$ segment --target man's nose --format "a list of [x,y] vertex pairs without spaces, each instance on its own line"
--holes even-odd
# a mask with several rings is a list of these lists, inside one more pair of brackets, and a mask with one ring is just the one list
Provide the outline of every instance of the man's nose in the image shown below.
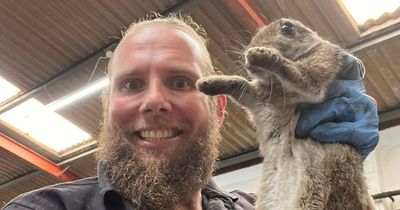
[[143,103],[141,105],[139,110],[141,113],[145,113],[160,114],[165,113],[171,111],[172,106],[169,100],[168,93],[168,89],[161,84],[161,83],[157,81],[153,81],[155,82],[150,83],[146,91],[146,92]]

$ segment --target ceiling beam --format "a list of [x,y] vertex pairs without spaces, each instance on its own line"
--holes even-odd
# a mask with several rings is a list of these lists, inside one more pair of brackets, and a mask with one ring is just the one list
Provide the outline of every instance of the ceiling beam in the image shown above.
[[42,172],[40,171],[35,170],[22,175],[18,177],[7,182],[1,184],[0,187],[0,191],[7,190],[7,188],[14,186],[24,181],[32,180],[33,179],[42,174]]
[[[393,28],[398,30],[389,31],[385,30],[384,30],[378,33],[376,33],[370,36],[365,38],[361,41],[350,47],[349,50],[353,54],[362,52],[363,51],[368,50],[372,48],[376,48],[376,45],[399,37],[400,35],[400,27],[396,26],[398,27],[393,27]],[[391,29],[392,30],[392,28],[387,29]]]
[[383,112],[384,113],[379,113],[379,130],[381,130],[399,125],[400,123],[400,108],[397,108],[392,110]]
[[[13,186],[25,181],[36,178],[38,176],[43,173],[41,171],[37,171],[35,170],[22,175],[2,184],[0,184],[0,193],[2,190],[6,190],[9,187]],[[92,149],[74,156],[56,164],[59,166],[64,166],[68,167],[72,165],[74,162],[86,157],[92,155],[98,151],[98,147]]]
[[70,173],[49,160],[30,149],[17,142],[12,139],[1,133],[0,134],[0,147],[1,147],[19,157],[25,161],[30,163],[36,167],[40,170],[45,172],[56,177],[62,181],[72,181],[78,179],[76,176]]
[[259,11],[258,11],[250,4],[248,0],[224,0],[224,4],[229,7],[229,8],[234,14],[242,23],[246,27],[253,33],[256,32],[259,27],[262,27],[267,25],[268,23],[265,17],[261,15]]
[[254,165],[261,163],[263,159],[260,155],[258,149],[259,148],[252,148],[248,150],[240,153],[231,157],[228,157],[217,161],[217,169],[214,174],[215,175],[223,174],[229,172]]

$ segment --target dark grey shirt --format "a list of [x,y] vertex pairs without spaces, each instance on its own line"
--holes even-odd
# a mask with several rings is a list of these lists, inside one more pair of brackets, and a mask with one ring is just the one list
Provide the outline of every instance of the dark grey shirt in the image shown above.
[[[99,163],[98,176],[83,179],[71,182],[63,183],[49,186],[23,194],[17,197],[4,206],[3,210],[85,210],[132,210],[133,208],[129,202],[123,198],[111,184],[110,180],[104,173],[103,168]],[[254,209],[255,198],[254,195],[245,193],[240,191],[234,191],[230,193],[222,192],[212,181],[206,188],[202,190],[202,203],[203,209],[216,210],[226,210],[230,209],[239,210],[247,210]]]

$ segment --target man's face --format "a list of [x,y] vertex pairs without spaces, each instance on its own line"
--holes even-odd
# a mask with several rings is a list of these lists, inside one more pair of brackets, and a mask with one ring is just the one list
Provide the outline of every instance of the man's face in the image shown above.
[[208,121],[209,104],[205,96],[196,89],[195,83],[202,75],[199,63],[201,58],[195,43],[186,37],[188,35],[176,30],[172,30],[160,25],[153,26],[136,29],[126,36],[115,52],[111,65],[110,79],[111,83],[109,111],[111,124],[125,131],[124,135],[129,136],[130,143],[143,151],[154,152],[171,155],[179,155],[177,149],[196,133],[205,128]]
[[125,36],[115,51],[110,66],[110,86],[108,98],[106,102],[105,117],[100,138],[100,147],[98,158],[105,165],[107,174],[118,189],[137,209],[168,209],[180,202],[191,202],[194,194],[207,184],[211,175],[214,161],[218,153],[217,147],[221,138],[218,127],[223,117],[222,113],[226,100],[218,98],[217,109],[211,106],[211,100],[197,90],[194,83],[203,75],[199,65],[203,58],[197,44],[183,32],[160,25],[145,25],[135,29]]

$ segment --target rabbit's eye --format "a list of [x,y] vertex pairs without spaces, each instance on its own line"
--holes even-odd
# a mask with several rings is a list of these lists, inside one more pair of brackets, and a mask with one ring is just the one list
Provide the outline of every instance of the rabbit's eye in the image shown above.
[[288,35],[293,36],[295,34],[294,25],[290,22],[287,22],[283,23],[281,27],[281,31],[283,35]]

